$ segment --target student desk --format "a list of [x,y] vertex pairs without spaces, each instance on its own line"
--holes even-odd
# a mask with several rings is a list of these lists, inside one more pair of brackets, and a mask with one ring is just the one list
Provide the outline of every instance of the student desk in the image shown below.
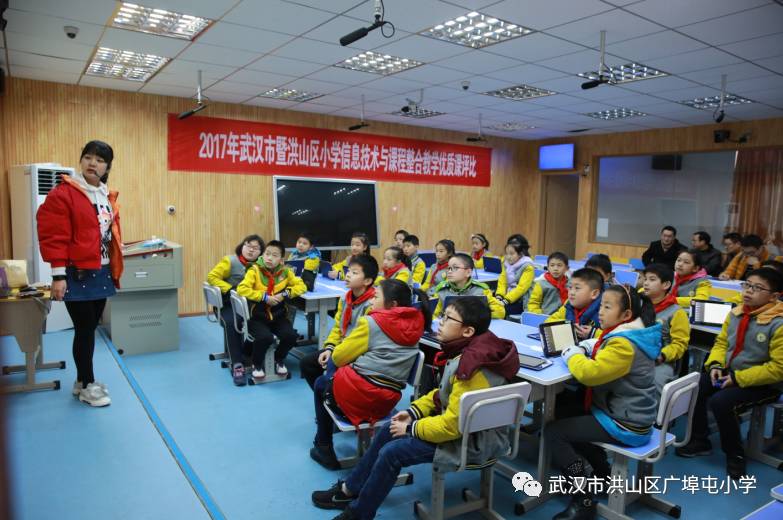
[[738,280],[721,280],[717,278],[710,278],[709,280],[713,287],[718,288],[736,291],[742,291],[741,287],[742,281]]
[[774,500],[743,517],[742,520],[778,520],[783,518],[783,502],[776,500]]
[[783,502],[783,484],[780,484],[771,489],[771,495],[775,500]]
[[[556,395],[562,383],[572,379],[571,374],[562,358],[553,356],[551,366],[539,371],[520,367],[517,377],[533,384],[533,390],[529,401],[543,401],[543,412],[537,466],[538,481],[542,484],[542,494],[538,497],[530,497],[516,504],[515,509],[516,515],[527,512],[548,500],[548,477],[551,456],[545,444],[544,432],[547,424],[555,418]],[[493,319],[489,329],[500,338],[511,340],[515,343],[518,353],[539,357],[543,357],[540,342],[527,337],[528,334],[539,332],[537,328],[505,320]],[[495,466],[500,473],[510,478],[519,470],[508,463],[498,462]],[[422,338],[421,343],[437,348],[437,344]],[[438,322],[434,321],[432,330],[437,331]]]
[[[298,297],[304,301],[305,307],[305,312],[317,312],[319,319],[318,346],[322,347],[328,335],[328,311],[336,309],[338,300],[347,290],[344,280],[333,280],[318,274],[315,282],[313,292],[309,291]],[[308,330],[308,336],[312,337],[314,332],[313,330]]]
[[500,273],[489,272],[482,269],[475,269],[474,272],[474,276],[473,276],[475,280],[483,283],[490,284],[496,283],[499,279]]
[[47,315],[51,305],[50,295],[47,290],[43,297],[34,297],[20,298],[12,297],[0,299],[0,330],[11,333],[16,339],[22,351],[25,355],[25,365],[6,366],[2,367],[2,375],[25,371],[27,381],[23,384],[0,387],[5,392],[20,392],[47,389],[59,390],[60,386],[60,380],[42,383],[36,383],[36,372],[45,369],[64,369],[66,365],[65,361],[43,363],[43,332]]

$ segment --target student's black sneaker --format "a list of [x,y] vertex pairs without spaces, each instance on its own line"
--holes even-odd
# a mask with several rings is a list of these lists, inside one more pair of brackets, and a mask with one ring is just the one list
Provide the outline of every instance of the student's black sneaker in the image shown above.
[[596,518],[597,514],[597,504],[590,496],[584,495],[572,497],[571,501],[568,507],[553,517],[553,520],[592,520]]
[[707,439],[700,439],[692,438],[686,445],[676,448],[675,453],[678,456],[688,458],[711,455],[712,453],[712,447],[711,442]]
[[314,442],[313,447],[310,451],[310,457],[315,461],[327,469],[332,470],[337,470],[341,469],[340,464],[335,453],[332,445],[320,445]]
[[741,456],[727,456],[727,473],[733,480],[738,480],[742,477],[747,475],[746,461],[745,457]]
[[312,501],[315,506],[322,509],[346,509],[353,498],[346,495],[342,490],[343,480],[338,480],[332,487],[324,491],[314,491],[312,494]]
[[355,513],[349,507],[344,510],[337,516],[331,520],[359,520],[359,516]]

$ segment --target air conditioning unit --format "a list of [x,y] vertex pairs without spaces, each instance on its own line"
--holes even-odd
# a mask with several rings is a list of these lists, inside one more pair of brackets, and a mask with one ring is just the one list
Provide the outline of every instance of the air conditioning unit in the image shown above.
[[[12,252],[14,259],[22,259],[27,261],[27,275],[30,283],[51,282],[51,266],[41,259],[37,234],[36,217],[37,210],[51,190],[60,183],[63,175],[73,175],[75,170],[55,163],[39,163],[33,164],[11,166],[9,174],[11,198]],[[72,323],[63,302],[53,302],[46,324],[46,332],[72,328]]]

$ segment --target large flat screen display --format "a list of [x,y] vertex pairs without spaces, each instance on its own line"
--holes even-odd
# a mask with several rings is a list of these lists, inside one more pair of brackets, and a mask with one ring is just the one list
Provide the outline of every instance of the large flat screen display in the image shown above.
[[575,147],[572,142],[567,144],[544,145],[539,148],[539,170],[574,170],[574,153]]

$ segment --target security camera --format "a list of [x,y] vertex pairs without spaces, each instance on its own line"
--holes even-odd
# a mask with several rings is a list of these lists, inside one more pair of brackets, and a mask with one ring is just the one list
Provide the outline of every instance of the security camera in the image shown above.
[[78,34],[79,30],[79,28],[74,26],[64,26],[63,28],[65,33],[69,39],[75,39]]
[[174,215],[176,211],[176,209],[174,205],[168,205],[166,208],[167,213],[170,215]]
[[721,123],[725,117],[725,111],[721,109],[720,110],[716,110],[713,115],[713,118],[716,123]]
[[728,130],[714,130],[714,142],[717,143],[722,143],[729,140],[730,138],[730,131]]
[[467,91],[470,87],[470,81],[466,80],[465,80],[461,82],[461,84],[462,90]]

